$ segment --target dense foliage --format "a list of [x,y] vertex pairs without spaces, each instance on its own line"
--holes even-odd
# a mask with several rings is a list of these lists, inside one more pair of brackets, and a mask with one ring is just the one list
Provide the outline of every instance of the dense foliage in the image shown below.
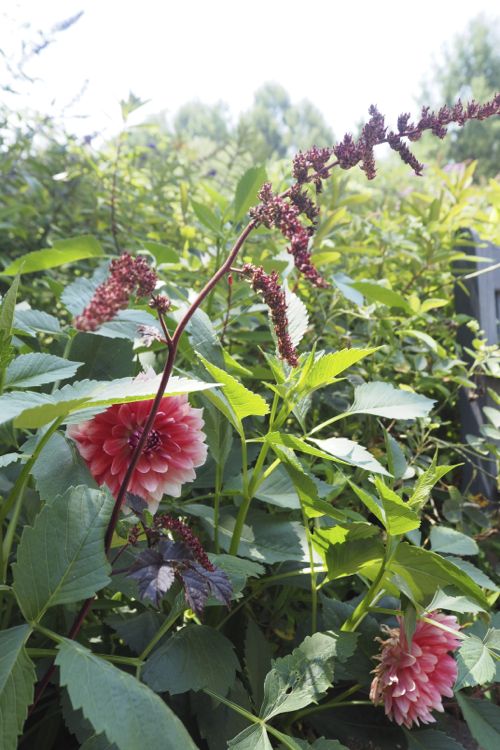
[[[293,185],[287,160],[256,166],[250,145],[231,135],[223,150],[164,131],[160,121],[129,129],[127,119],[139,102],[133,98],[123,105],[124,130],[116,142],[96,145],[54,132],[51,122],[11,123],[2,144],[0,246],[2,250],[0,479],[2,536],[0,703],[2,748],[203,748],[210,750],[417,748],[448,750],[497,747],[500,733],[496,688],[500,650],[497,502],[470,489],[477,472],[495,473],[500,411],[489,405],[481,434],[462,438],[458,402],[463,388],[473,397],[499,375],[499,349],[487,343],[476,321],[454,310],[453,289],[478,267],[460,230],[476,231],[483,240],[499,244],[500,185],[473,183],[475,163],[413,176],[405,165],[383,162],[373,183],[360,172],[334,170],[318,195],[306,179],[301,183],[310,213],[321,207],[311,245],[313,263],[325,284],[296,264],[264,203],[247,219],[268,180],[277,194]],[[456,683],[432,729],[390,721],[369,696],[380,638],[401,619],[405,639],[416,642],[437,609],[455,616],[442,621],[458,642]],[[169,486],[157,510],[158,482],[122,484],[134,450],[144,436],[133,479],[151,478],[161,457],[183,487]],[[204,293],[202,288],[225,263],[238,235],[246,240],[228,273]],[[160,386],[168,388],[160,405],[163,418],[146,437],[146,420]],[[197,299],[202,301],[177,339],[176,334]],[[205,452],[201,445],[198,409],[203,409]],[[469,331],[467,347],[459,343],[458,330]],[[283,348],[283,315],[289,340]],[[168,434],[159,459],[156,446]],[[292,220],[284,229],[297,237]]]

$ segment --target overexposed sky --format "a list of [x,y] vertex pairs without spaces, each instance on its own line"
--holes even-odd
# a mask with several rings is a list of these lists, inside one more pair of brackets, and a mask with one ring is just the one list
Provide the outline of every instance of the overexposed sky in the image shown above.
[[[68,124],[79,132],[112,131],[120,127],[119,102],[131,90],[142,99],[151,99],[142,115],[166,109],[173,114],[183,103],[196,98],[209,103],[224,100],[235,115],[251,106],[254,91],[267,80],[282,83],[294,101],[307,97],[320,109],[338,137],[364,117],[369,104],[374,103],[393,120],[400,111],[415,110],[414,97],[419,93],[420,83],[446,42],[466,27],[471,18],[482,12],[492,20],[500,15],[499,0],[421,0],[417,3],[389,0],[189,0],[2,0],[0,7],[0,50],[13,58],[18,56],[23,38],[32,40],[37,29],[49,31],[52,26],[83,9],[85,15],[70,29],[57,35],[57,41],[29,62],[25,71],[40,80],[29,88],[29,97],[19,95],[8,100],[55,114],[75,100],[87,80],[87,87],[79,100],[67,108]],[[30,22],[31,30],[21,27]]]

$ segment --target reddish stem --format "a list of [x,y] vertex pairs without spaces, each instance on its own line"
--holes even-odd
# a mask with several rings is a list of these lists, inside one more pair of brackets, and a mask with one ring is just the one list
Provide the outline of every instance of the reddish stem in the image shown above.
[[[246,227],[240,235],[224,263],[202,289],[194,301],[180,320],[168,344],[168,357],[158,390],[140,438],[135,447],[125,476],[117,494],[112,514],[105,534],[105,553],[109,552],[114,532],[119,519],[121,509],[125,499],[129,483],[155,419],[168,383],[172,373],[180,339],[192,316],[221,278],[227,273],[249,235],[258,224],[254,219]],[[94,600],[93,596],[84,602],[73,623],[67,637],[73,639],[77,636],[90,609]],[[42,696],[55,670],[55,665],[53,661],[38,684],[30,711],[31,713]]]

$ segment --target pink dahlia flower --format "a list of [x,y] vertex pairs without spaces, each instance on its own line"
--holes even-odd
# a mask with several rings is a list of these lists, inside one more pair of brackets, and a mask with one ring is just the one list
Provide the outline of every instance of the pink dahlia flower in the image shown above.
[[[180,496],[182,484],[195,479],[195,469],[206,461],[207,447],[204,441],[202,410],[191,407],[185,394],[163,398],[142,452],[131,478],[128,491],[141,497],[149,503],[151,512],[155,512],[163,495]],[[76,442],[79,452],[86,462],[94,479],[101,485],[106,484],[115,497],[123,480],[134,448],[139,440],[153,402],[149,400],[114,405],[87,422],[68,427],[68,435]]]
[[[371,685],[370,698],[375,704],[384,702],[386,715],[399,725],[405,725],[408,729],[414,724],[435,722],[435,718],[431,714],[432,709],[443,712],[442,697],[453,697],[452,688],[457,676],[457,663],[448,653],[457,649],[460,644],[460,639],[436,626],[424,621],[419,621],[409,647],[402,624],[402,618],[399,618],[400,628],[387,629],[389,638],[382,642],[382,653],[377,657],[380,662],[374,671],[375,675]],[[456,617],[432,612],[427,617],[457,631],[459,627]]]

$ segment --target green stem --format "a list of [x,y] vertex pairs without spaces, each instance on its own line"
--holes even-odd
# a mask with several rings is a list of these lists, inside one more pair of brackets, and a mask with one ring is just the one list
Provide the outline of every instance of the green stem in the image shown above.
[[315,433],[330,425],[339,420],[349,416],[350,412],[345,412],[335,416],[329,419],[318,425],[308,432],[304,437],[309,437]]
[[341,630],[347,632],[355,631],[356,629],[368,613],[378,597],[382,586],[387,567],[395,552],[400,538],[388,535],[385,555],[377,575],[363,598],[346,622],[342,625]]
[[175,607],[163,624],[158,630],[139,656],[138,661],[142,664],[147,658],[156,645],[163,637],[182,614],[184,610]]
[[219,539],[219,520],[220,502],[222,486],[222,466],[217,462],[215,473],[215,482],[214,505],[214,513],[213,517],[214,525],[214,545],[216,554],[219,554],[220,550]]
[[2,547],[2,580],[5,581],[7,570],[8,562],[22,506],[25,491],[29,477],[33,467],[41,452],[54,432],[58,429],[64,418],[62,415],[52,423],[38,442],[30,458],[25,464],[18,477],[0,513],[0,524],[4,520],[13,506],[13,511],[5,535]]
[[295,712],[288,720],[286,726],[287,732],[292,725],[292,724],[309,715],[342,705],[349,705],[362,703],[362,705],[371,704],[371,701],[351,702],[346,702],[345,699],[358,692],[364,687],[359,682],[341,693],[331,700],[325,703],[312,705]]

